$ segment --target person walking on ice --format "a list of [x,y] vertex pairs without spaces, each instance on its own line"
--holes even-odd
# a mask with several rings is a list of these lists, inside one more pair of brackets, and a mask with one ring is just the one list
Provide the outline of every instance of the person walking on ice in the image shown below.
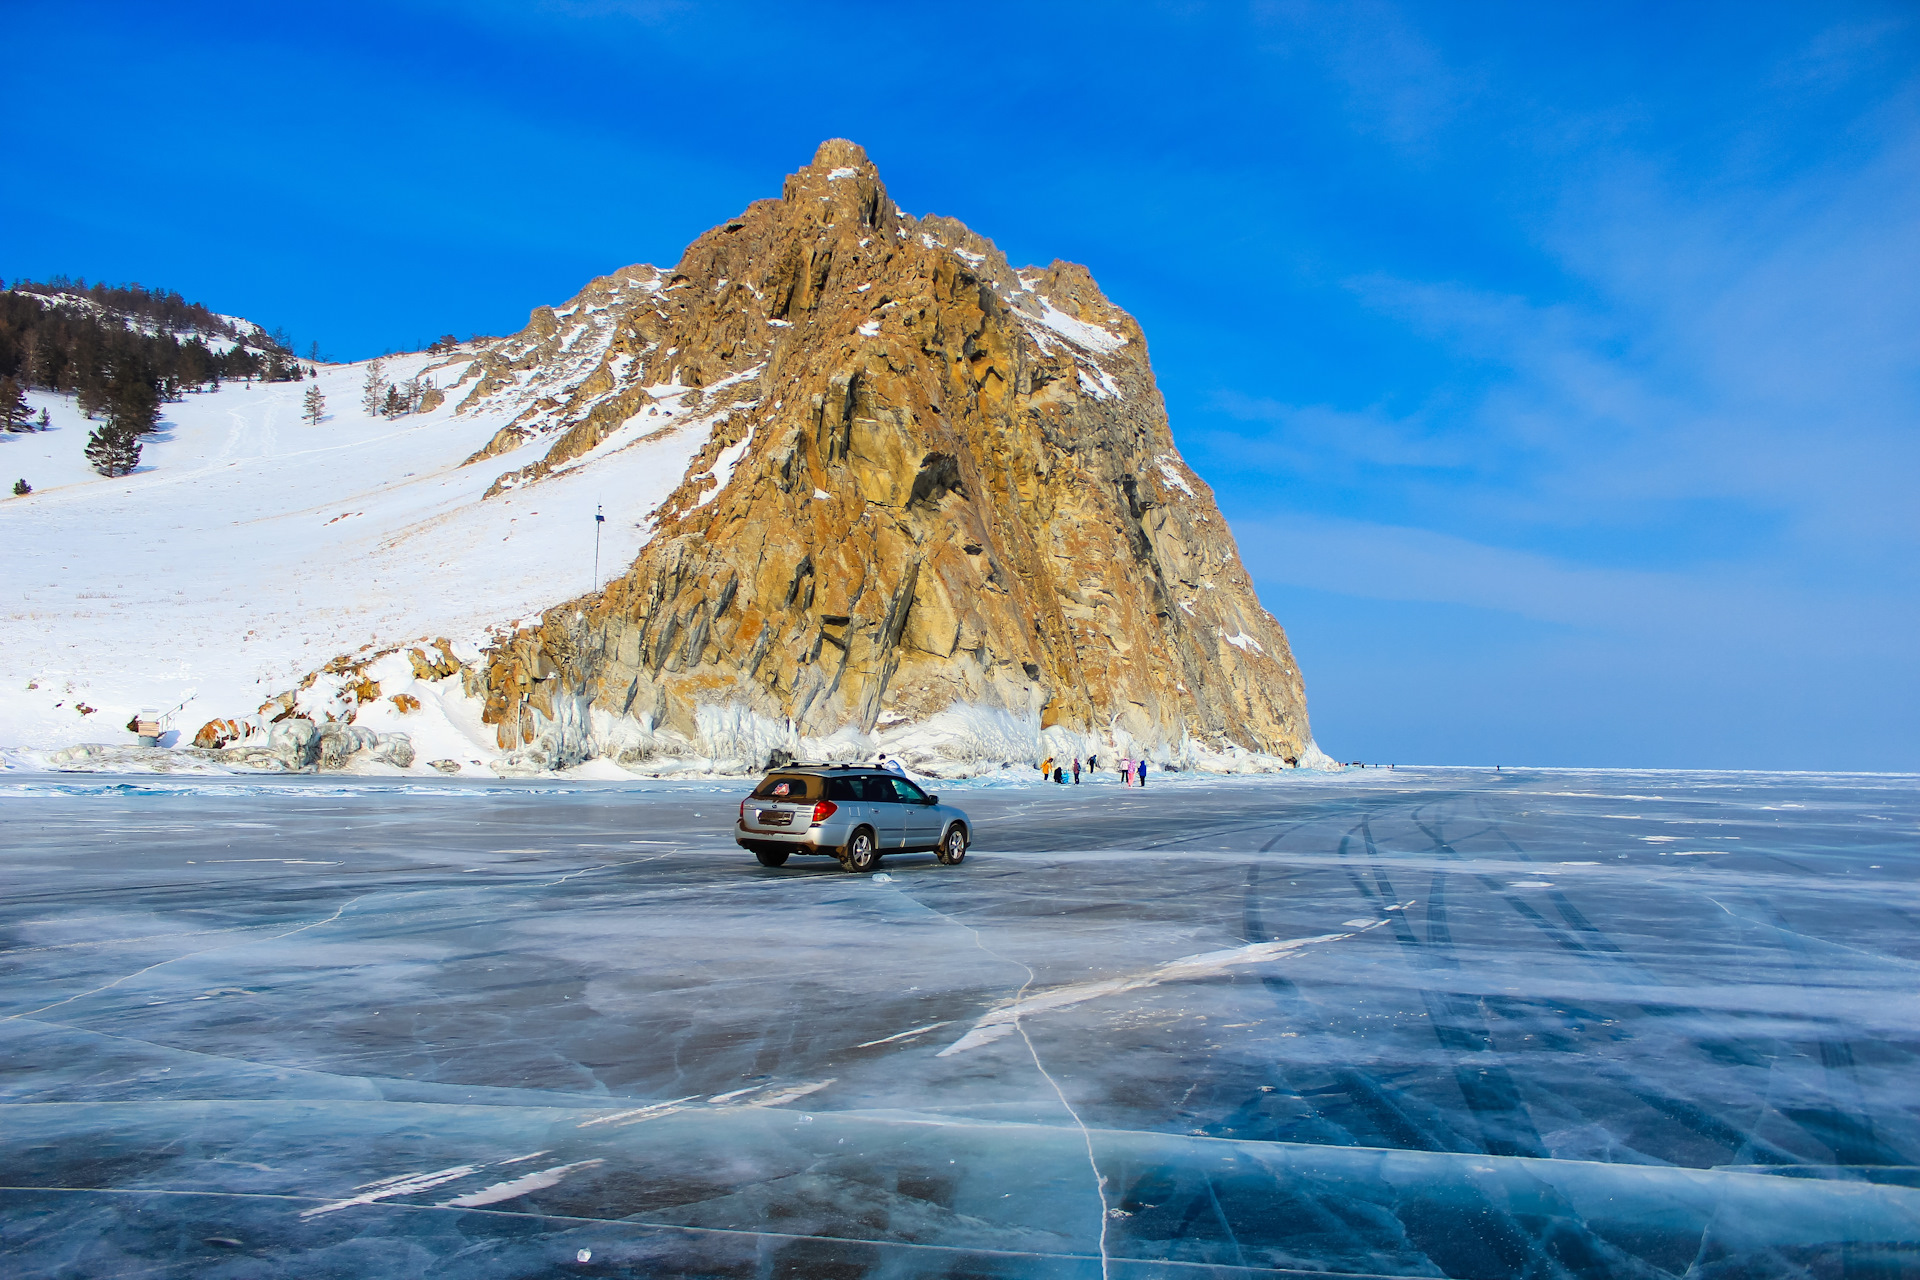
[[1081,762],[1078,756],[1075,756],[1072,761],[1072,767],[1073,785],[1080,785],[1082,767]]
[[1144,788],[1146,782],[1147,770],[1147,763],[1143,758],[1137,762],[1137,776],[1138,780],[1137,785]]

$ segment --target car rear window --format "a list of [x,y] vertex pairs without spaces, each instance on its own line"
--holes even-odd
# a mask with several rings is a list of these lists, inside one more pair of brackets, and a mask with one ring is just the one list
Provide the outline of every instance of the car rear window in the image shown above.
[[775,775],[767,776],[753,793],[753,797],[757,799],[804,801],[820,799],[822,791],[820,779],[809,775]]
[[872,803],[896,803],[896,796],[887,778],[871,775],[856,774],[835,776],[827,780],[826,798],[836,801],[862,801]]

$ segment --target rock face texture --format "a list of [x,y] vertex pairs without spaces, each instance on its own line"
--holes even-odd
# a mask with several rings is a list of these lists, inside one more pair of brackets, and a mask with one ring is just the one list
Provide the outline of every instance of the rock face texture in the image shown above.
[[526,330],[493,346],[451,393],[473,406],[510,394],[528,405],[482,454],[550,441],[540,459],[503,477],[497,488],[523,487],[646,434],[650,415],[693,410],[712,421],[710,441],[677,490],[657,510],[608,514],[653,524],[641,556],[597,593],[569,602],[498,642],[468,677],[502,746],[543,767],[604,753],[632,762],[659,752],[759,764],[775,753],[834,757],[890,750],[930,767],[1076,754],[1139,754],[1189,766],[1239,767],[1314,756],[1300,678],[1280,625],[1262,608],[1210,491],[1176,452],[1140,328],[1075,264],[1013,270],[993,244],[951,219],[903,215],[858,145],[832,140],[783,189],[696,240],[671,272],[638,265],[595,281],[565,308],[537,310]]

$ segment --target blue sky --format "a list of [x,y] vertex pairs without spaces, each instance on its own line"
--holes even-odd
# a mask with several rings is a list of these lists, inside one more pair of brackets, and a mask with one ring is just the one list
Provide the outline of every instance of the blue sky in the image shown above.
[[1920,17],[1910,4],[1542,4],[730,5],[622,2],[156,6],[11,3],[8,42],[59,73],[9,102],[0,276],[70,274],[164,285],[354,359],[452,332],[506,333],[592,276],[633,261],[671,262],[696,234],[778,186],[829,135],[861,141],[904,207],[958,216],[1022,262],[1079,261],[1145,326],[1178,443],[1215,489],[1263,593],[1299,651],[1319,742],[1339,758],[1460,763],[1852,769],[1920,769],[1920,501]]

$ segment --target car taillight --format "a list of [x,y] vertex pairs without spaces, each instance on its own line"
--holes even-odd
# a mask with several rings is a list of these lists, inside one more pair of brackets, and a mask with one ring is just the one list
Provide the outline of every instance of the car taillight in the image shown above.
[[739,817],[741,822],[744,823],[745,817],[745,810],[746,802],[744,798],[740,803],[739,810]]
[[813,808],[811,822],[817,825],[825,820],[836,812],[837,807],[833,802],[826,800],[816,801]]

